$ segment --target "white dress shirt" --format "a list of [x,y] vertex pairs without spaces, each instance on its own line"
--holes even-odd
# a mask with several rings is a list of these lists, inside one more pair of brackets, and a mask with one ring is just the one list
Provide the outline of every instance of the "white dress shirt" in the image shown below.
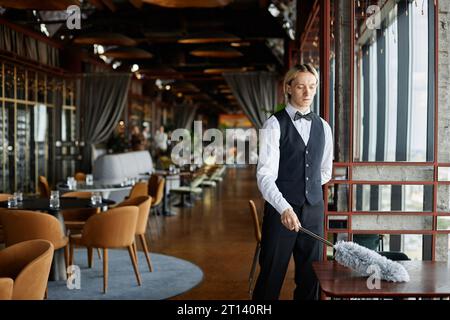
[[[272,116],[265,122],[261,136],[260,143],[260,153],[257,168],[257,181],[258,187],[262,194],[263,198],[271,204],[280,214],[292,207],[283,196],[275,183],[278,176],[280,153],[279,145],[280,133],[280,126],[276,117]],[[333,154],[333,141],[331,128],[327,122],[322,119],[323,124],[325,141],[324,148],[324,152],[321,167],[321,181],[322,185],[330,181],[332,176]],[[295,127],[307,146],[309,140],[312,121],[302,119],[294,121],[295,112],[299,111],[290,104],[288,104],[285,110],[289,115]],[[304,114],[309,114],[310,110]]]

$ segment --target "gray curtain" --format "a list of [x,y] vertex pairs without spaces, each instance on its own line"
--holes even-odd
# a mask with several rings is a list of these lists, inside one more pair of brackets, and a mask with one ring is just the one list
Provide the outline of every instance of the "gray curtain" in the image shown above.
[[178,105],[174,107],[175,121],[175,128],[182,128],[190,130],[193,130],[193,122],[195,115],[196,111],[198,107],[193,105],[183,104],[182,105]]
[[242,108],[244,112],[255,127],[257,129],[261,128],[268,117],[275,111],[277,100],[277,94],[278,78],[277,74],[269,72],[245,72],[241,73],[223,73],[225,79]]
[[105,142],[110,136],[116,127],[126,105],[129,87],[131,78],[131,74],[110,73],[96,73],[94,74],[84,74],[77,81],[77,92],[79,111],[78,113],[81,126],[81,133],[85,143],[83,150],[81,169],[85,172],[91,172],[91,145]]

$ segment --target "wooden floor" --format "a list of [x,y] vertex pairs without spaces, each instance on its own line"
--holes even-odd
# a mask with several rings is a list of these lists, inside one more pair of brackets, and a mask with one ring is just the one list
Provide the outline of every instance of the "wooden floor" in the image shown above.
[[[261,214],[262,202],[256,183],[254,165],[246,168],[228,168],[223,182],[215,188],[205,190],[203,199],[197,200],[194,207],[180,209],[172,207],[172,210],[178,213],[176,216],[163,218],[163,223],[159,224],[161,230],[158,236],[155,230],[157,226],[154,218],[150,221],[153,228],[150,241],[151,251],[172,255],[190,261],[200,267],[204,274],[204,280],[200,285],[188,292],[174,298],[177,299],[249,299],[248,290],[248,278],[256,243],[247,200],[254,199]],[[294,284],[293,266],[291,262],[280,299],[292,299]]]

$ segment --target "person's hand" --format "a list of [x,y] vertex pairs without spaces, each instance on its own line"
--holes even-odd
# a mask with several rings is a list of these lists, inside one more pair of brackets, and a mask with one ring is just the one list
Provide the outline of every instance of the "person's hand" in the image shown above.
[[284,226],[289,230],[297,232],[300,230],[301,224],[297,216],[293,210],[294,209],[289,208],[284,211],[281,215],[281,221]]

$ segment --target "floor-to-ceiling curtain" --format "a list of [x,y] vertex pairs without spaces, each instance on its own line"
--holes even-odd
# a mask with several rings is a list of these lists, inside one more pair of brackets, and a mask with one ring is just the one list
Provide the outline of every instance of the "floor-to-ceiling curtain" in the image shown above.
[[197,108],[197,106],[193,105],[185,104],[181,104],[183,105],[178,105],[174,107],[175,117],[175,129],[180,128],[184,129],[193,130],[193,122]]
[[106,141],[116,127],[126,104],[130,82],[131,74],[111,73],[96,73],[94,74],[83,74],[77,83],[78,89],[78,101],[81,132],[85,143],[81,168],[85,172],[91,172],[91,146]]
[[230,87],[234,96],[235,96],[244,112],[252,123],[257,129],[261,128],[267,119],[275,110],[277,102],[277,97],[278,75],[274,73],[262,71],[263,72],[250,72],[228,73],[223,74],[226,81]]

